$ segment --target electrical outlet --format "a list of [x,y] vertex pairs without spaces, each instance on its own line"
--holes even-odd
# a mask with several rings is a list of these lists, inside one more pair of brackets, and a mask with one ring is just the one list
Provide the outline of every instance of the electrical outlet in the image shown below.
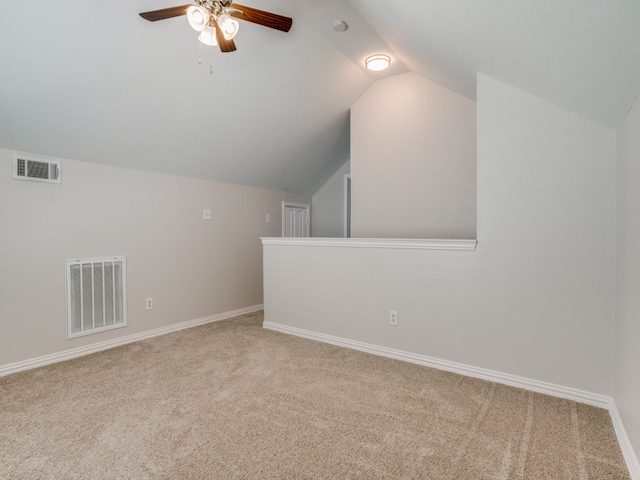
[[271,215],[267,213],[266,216],[266,223],[270,223],[271,221]]
[[212,211],[209,209],[204,209],[203,212],[203,219],[206,220],[211,220],[212,218]]
[[390,310],[389,323],[390,325],[397,326],[398,324],[398,316],[397,312],[392,310],[391,312]]
[[146,298],[146,310],[150,310],[153,309],[153,298],[149,297],[150,298]]

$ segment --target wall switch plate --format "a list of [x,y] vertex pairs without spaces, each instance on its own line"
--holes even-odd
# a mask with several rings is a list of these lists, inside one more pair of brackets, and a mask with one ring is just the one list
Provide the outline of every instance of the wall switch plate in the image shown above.
[[270,214],[267,213],[266,216],[266,223],[270,223],[271,222],[271,218]]
[[146,310],[150,310],[153,309],[153,298],[149,297],[150,298],[146,298],[146,303],[145,307]]
[[212,218],[212,211],[209,209],[204,209],[203,212],[203,219],[206,220],[211,220]]
[[391,312],[390,310],[389,323],[390,325],[397,326],[398,324],[398,316],[397,312],[392,310]]

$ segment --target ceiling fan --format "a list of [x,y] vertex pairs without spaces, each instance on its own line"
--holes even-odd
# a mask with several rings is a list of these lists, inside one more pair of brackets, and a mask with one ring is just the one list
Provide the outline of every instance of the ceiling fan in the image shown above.
[[213,46],[219,45],[220,50],[225,53],[235,51],[236,47],[233,39],[239,30],[239,23],[235,18],[285,32],[289,31],[292,25],[292,19],[284,16],[234,3],[233,0],[196,0],[196,5],[184,5],[140,13],[140,17],[153,22],[169,18],[185,15],[191,27],[200,33],[199,40],[206,45]]

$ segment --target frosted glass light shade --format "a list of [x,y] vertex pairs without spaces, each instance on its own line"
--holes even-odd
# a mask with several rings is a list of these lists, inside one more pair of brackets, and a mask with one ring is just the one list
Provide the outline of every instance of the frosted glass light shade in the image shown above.
[[206,8],[199,6],[190,6],[187,10],[187,19],[189,24],[194,30],[198,31],[202,31],[207,26],[209,19],[209,12]]
[[227,14],[223,13],[224,14],[219,15],[217,19],[218,24],[226,40],[230,40],[234,38],[239,30],[239,22],[235,20]]
[[372,71],[379,71],[387,69],[390,66],[391,60],[389,56],[382,54],[377,54],[369,57],[365,60],[365,64],[367,68]]
[[218,44],[216,37],[216,31],[214,27],[207,25],[201,32],[198,38],[200,42],[206,45],[211,46],[217,46]]

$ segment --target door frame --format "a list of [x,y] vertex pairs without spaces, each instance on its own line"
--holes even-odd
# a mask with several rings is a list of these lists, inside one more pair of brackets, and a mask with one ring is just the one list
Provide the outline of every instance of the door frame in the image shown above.
[[311,222],[310,211],[310,205],[283,201],[282,204],[282,237],[285,237],[286,231],[286,222],[287,220],[285,212],[286,212],[286,207],[300,208],[306,210],[306,219],[307,217],[306,226],[306,236],[310,238],[310,226]]
[[351,173],[346,173],[348,174],[344,174],[343,181],[343,238],[351,238]]

